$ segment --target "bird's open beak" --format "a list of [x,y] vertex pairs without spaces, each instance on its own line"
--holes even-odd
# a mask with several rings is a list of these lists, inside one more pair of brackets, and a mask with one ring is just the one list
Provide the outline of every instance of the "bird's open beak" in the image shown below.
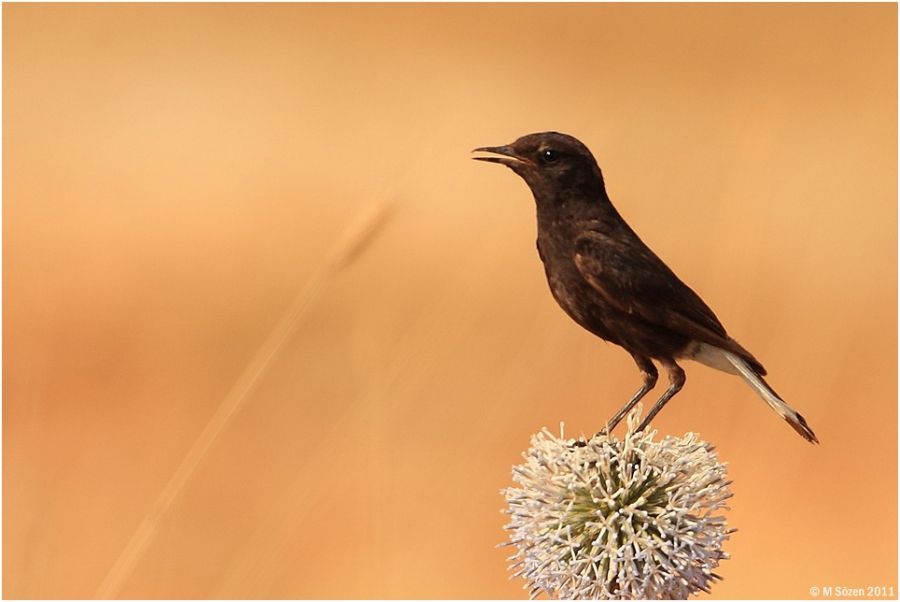
[[527,165],[533,165],[532,162],[517,155],[510,146],[499,146],[497,147],[481,147],[475,149],[471,152],[490,153],[495,156],[477,156],[472,158],[476,160],[497,163],[511,167]]

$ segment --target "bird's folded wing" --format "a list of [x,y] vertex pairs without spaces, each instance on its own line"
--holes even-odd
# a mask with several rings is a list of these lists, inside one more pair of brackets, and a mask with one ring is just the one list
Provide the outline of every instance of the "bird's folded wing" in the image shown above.
[[576,240],[574,262],[581,275],[611,306],[642,320],[719,347],[730,349],[735,343],[726,333],[725,329],[712,311],[693,290],[686,285],[645,245],[637,239],[622,240],[593,231]]

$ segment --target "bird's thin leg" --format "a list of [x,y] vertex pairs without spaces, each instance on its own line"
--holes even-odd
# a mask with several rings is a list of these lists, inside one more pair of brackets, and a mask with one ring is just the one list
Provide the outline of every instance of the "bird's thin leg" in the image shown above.
[[617,425],[648,392],[653,389],[657,382],[658,377],[658,373],[657,369],[649,358],[638,355],[633,355],[634,359],[642,373],[643,379],[643,384],[634,395],[608,422],[600,434],[607,434],[613,430]]
[[682,389],[686,379],[684,370],[672,360],[664,360],[660,363],[667,369],[670,383],[670,387],[666,390],[648,414],[637,428],[637,432],[645,430],[652,420],[672,397]]

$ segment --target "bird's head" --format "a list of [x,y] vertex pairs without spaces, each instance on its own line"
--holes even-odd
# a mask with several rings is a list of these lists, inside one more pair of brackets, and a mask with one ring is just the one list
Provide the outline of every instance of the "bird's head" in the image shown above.
[[524,179],[531,189],[538,203],[576,195],[583,198],[592,198],[598,195],[605,195],[602,174],[593,156],[587,147],[574,137],[556,132],[543,132],[524,136],[505,146],[476,148],[473,152],[488,153],[488,155],[472,157],[477,160],[502,164],[508,167]]

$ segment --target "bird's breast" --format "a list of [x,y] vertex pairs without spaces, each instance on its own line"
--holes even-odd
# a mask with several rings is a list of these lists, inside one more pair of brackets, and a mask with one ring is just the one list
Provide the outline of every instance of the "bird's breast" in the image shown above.
[[565,312],[577,322],[586,327],[591,320],[592,313],[590,300],[592,296],[589,287],[582,277],[573,261],[564,255],[549,249],[543,248],[539,247],[540,252],[548,284],[553,297]]
[[608,318],[606,305],[582,275],[574,262],[574,250],[572,243],[558,236],[544,236],[538,235],[537,245],[551,294],[558,304],[570,318],[587,330],[604,339],[616,342],[617,338],[610,330],[606,323]]

